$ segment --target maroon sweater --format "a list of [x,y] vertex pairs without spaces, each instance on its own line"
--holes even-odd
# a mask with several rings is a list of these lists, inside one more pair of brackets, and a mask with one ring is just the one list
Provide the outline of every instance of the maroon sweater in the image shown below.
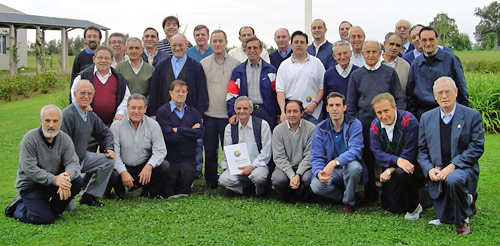
[[95,75],[93,79],[93,84],[95,88],[95,93],[93,101],[93,109],[95,113],[99,116],[106,125],[110,125],[113,121],[114,116],[116,112],[117,106],[116,98],[117,92],[117,79],[114,74],[110,77],[109,77],[106,83],[103,85]]

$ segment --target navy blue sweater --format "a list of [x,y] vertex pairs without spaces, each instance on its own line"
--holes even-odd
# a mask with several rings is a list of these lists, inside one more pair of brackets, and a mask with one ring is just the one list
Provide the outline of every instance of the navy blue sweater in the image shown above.
[[332,43],[331,43],[327,41],[323,44],[319,48],[317,56],[316,53],[314,45],[312,44],[307,47],[307,51],[310,55],[315,56],[323,63],[325,70],[327,70],[331,67],[335,66],[337,62],[333,59],[332,54],[333,52],[332,47]]
[[276,50],[269,55],[270,59],[270,63],[277,69],[278,69],[281,63],[285,60],[291,56],[292,52],[291,50],[288,55],[284,58],[280,55],[279,50]]
[[[162,130],[167,150],[166,160],[174,162],[194,162],[196,153],[197,139],[204,137],[204,128],[202,123],[200,114],[194,107],[186,106],[184,115],[182,119],[179,118],[175,112],[171,111],[170,104],[166,103],[158,109],[156,116],[157,116],[157,120]],[[191,128],[198,122],[202,127],[195,129]],[[173,132],[173,128],[177,128],[177,132]]]

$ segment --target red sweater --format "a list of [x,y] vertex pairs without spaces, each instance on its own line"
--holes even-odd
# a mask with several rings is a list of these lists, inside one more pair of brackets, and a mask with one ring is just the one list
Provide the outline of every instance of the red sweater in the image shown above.
[[114,116],[118,105],[116,105],[117,85],[117,80],[115,75],[110,76],[106,83],[102,84],[94,74],[93,83],[95,89],[95,93],[93,101],[93,110],[102,120],[105,124],[109,126],[113,121]]

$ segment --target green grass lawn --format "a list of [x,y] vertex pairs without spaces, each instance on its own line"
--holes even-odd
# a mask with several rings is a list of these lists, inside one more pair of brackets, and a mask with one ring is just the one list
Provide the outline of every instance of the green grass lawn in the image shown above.
[[[55,54],[51,56],[46,56],[45,59],[46,70],[49,71],[59,71],[61,67],[60,65],[61,61],[61,57],[60,54]],[[31,73],[36,72],[36,57],[32,55],[28,55],[27,58],[27,67],[20,70],[19,69],[19,73]],[[71,70],[75,56],[68,56],[68,68],[70,72]],[[9,70],[0,70],[0,76],[7,75],[9,75]]]
[[[342,215],[341,206],[324,202],[286,204],[278,202],[276,192],[264,198],[244,197],[228,197],[222,189],[208,190],[203,189],[204,181],[196,181],[195,191],[190,197],[173,200],[152,200],[140,198],[137,191],[127,194],[125,201],[102,200],[106,204],[102,209],[78,205],[75,211],[65,213],[55,224],[46,226],[36,226],[21,223],[0,215],[0,245],[114,245],[119,244],[140,245],[154,244],[177,245],[205,245],[209,244],[230,245],[348,245],[356,244],[391,245],[409,244],[414,245],[498,245],[500,241],[500,194],[499,190],[500,168],[500,135],[486,135],[486,151],[480,161],[481,171],[479,186],[478,214],[471,219],[472,236],[457,236],[453,225],[431,226],[426,223],[435,217],[433,209],[424,211],[420,220],[410,222],[404,220],[402,215],[394,215],[380,209],[380,204],[360,205],[354,215]],[[21,101],[0,104],[0,138],[0,205],[2,210],[16,193],[14,185],[17,168],[18,152],[17,146],[26,131],[39,126],[39,110],[44,104],[57,103],[67,96],[65,90],[53,94],[43,95]]]
[[462,62],[474,61],[479,60],[497,61],[500,60],[500,50],[487,50],[489,51],[483,50],[476,50],[462,51],[458,51],[454,50],[453,52],[459,57]]

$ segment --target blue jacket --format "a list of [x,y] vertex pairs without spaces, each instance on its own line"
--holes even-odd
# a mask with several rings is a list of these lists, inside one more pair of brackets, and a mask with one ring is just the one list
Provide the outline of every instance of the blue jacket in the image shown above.
[[380,120],[376,118],[372,121],[370,132],[370,146],[371,150],[374,155],[376,162],[384,168],[397,167],[397,161],[399,157],[406,159],[417,167],[416,158],[417,153],[418,135],[419,124],[415,117],[409,112],[397,109],[397,115],[396,122],[400,121],[400,125],[395,125],[393,136],[393,141],[394,143],[397,128],[402,131],[400,139],[400,143],[396,151],[395,149],[391,149],[392,154],[387,151],[387,144],[390,143],[386,134],[380,134],[381,124]]
[[[276,68],[263,60],[262,61],[262,67],[260,75],[260,87],[261,95],[266,112],[271,116],[278,116],[281,112],[277,102],[276,91]],[[229,118],[230,117],[235,114],[234,108],[234,104],[237,97],[243,95],[248,96],[248,89],[246,73],[246,67],[248,60],[239,65],[233,70],[230,81],[228,85],[226,103]]]
[[437,107],[438,105],[434,97],[432,88],[435,80],[443,76],[451,77],[455,81],[458,91],[457,102],[465,106],[469,106],[467,88],[465,79],[461,64],[454,54],[438,49],[434,61],[431,66],[427,63],[423,54],[416,58],[411,65],[409,75],[407,86],[407,94],[408,98],[407,105],[407,110],[416,115],[418,107]]
[[332,43],[331,43],[327,41],[322,45],[320,47],[317,56],[316,55],[316,51],[314,45],[312,44],[307,47],[307,51],[310,55],[315,56],[323,63],[325,70],[327,70],[331,67],[335,66],[336,64],[335,60],[333,59],[332,52],[333,54],[332,47]]
[[[187,57],[186,65],[186,83],[188,87],[188,93],[186,101],[186,105],[193,107],[202,115],[208,108],[208,94],[205,74],[200,63],[189,57]],[[171,66],[171,61],[172,57],[169,57],[160,61],[155,68],[150,85],[150,92],[148,106],[149,115],[155,116],[157,111],[163,104],[168,103],[166,99],[168,91],[166,82],[167,78],[167,66]]]
[[[415,56],[415,52],[419,52],[414,49],[411,49],[413,50],[407,52],[402,58],[404,59],[411,65],[413,61],[414,61],[416,57]],[[454,54],[452,50],[445,46],[442,46],[438,45],[438,47],[453,54]]]
[[[334,159],[334,144],[331,126],[330,119],[326,119],[319,123],[316,128],[311,141],[310,160],[310,164],[312,168],[313,177],[316,177],[319,172],[332,160]],[[363,182],[366,183],[367,179],[367,169],[365,165],[362,161],[363,138],[361,122],[357,119],[344,113],[344,121],[343,134],[346,147],[346,151],[338,156],[337,159],[342,167],[343,166],[351,162],[356,160],[361,163],[363,170]]]

